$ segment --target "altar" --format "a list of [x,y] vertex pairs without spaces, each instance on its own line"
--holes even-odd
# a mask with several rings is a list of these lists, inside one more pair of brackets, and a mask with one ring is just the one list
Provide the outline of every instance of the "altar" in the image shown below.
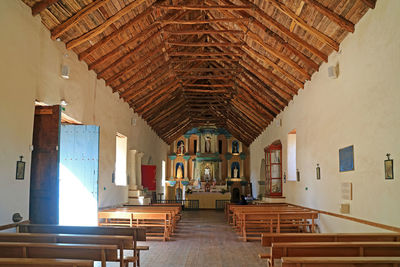
[[230,201],[232,195],[228,192],[223,194],[219,192],[194,192],[186,195],[186,199],[189,200],[199,200],[199,208],[202,209],[215,209],[216,207],[216,200],[225,200]]

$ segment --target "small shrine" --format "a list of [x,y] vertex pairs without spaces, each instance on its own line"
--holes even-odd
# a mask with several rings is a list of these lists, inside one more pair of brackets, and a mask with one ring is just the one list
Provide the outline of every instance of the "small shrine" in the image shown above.
[[[211,199],[223,199],[235,202],[239,201],[241,195],[246,195],[250,194],[251,187],[249,181],[249,154],[248,147],[241,142],[224,129],[209,127],[202,127],[200,128],[194,128],[183,135],[173,142],[170,146],[170,152],[168,156],[169,179],[166,182],[166,199],[174,199],[178,200],[193,199]],[[202,202],[199,207],[202,208]]]

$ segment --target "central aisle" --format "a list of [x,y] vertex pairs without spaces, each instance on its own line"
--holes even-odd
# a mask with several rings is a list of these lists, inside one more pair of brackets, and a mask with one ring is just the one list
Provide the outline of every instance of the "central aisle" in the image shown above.
[[258,253],[265,252],[266,248],[262,248],[260,242],[245,242],[241,241],[230,225],[226,224],[223,211],[207,210],[202,210],[198,211],[184,211],[182,219],[178,224],[177,229],[169,242],[149,241],[142,243],[150,246],[150,250],[141,253],[141,267],[157,267],[166,266],[171,267],[192,266],[201,267],[205,266],[216,267],[245,266],[247,267],[266,266],[266,261],[258,259]]

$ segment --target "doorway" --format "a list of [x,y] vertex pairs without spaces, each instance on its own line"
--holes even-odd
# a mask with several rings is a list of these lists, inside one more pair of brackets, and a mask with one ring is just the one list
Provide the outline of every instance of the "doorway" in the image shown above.
[[97,226],[98,189],[98,165],[99,143],[99,127],[91,125],[74,125],[62,124],[60,134],[60,156],[59,179],[59,224],[64,225],[93,226]]
[[98,189],[98,165],[99,143],[99,126],[74,125],[70,124],[75,122],[62,120],[61,110],[60,106],[36,106],[34,125],[30,193],[30,222],[38,224],[87,225],[97,225]]

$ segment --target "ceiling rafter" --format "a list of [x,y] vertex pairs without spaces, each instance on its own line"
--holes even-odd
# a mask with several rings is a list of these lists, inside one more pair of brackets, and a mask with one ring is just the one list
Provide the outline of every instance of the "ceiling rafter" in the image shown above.
[[50,6],[56,3],[61,0],[42,0],[40,1],[35,3],[32,7],[32,15],[34,16],[38,15],[38,14],[46,9]]
[[250,144],[288,104],[315,72],[332,51],[337,50],[345,35],[354,31],[355,25],[367,10],[375,6],[376,0],[345,1],[339,9],[321,0],[303,0],[297,1],[267,0],[263,2],[252,0],[208,0],[201,2],[194,0],[94,0],[80,9],[73,0],[62,0],[62,4],[55,4],[56,0],[22,0],[34,9],[35,2],[46,6],[40,14],[45,24],[51,31],[51,39],[60,38],[96,73],[98,78],[102,79],[132,107],[164,141],[169,143],[193,127],[223,127],[245,144]]
[[137,0],[132,2],[119,11],[115,14],[109,18],[103,23],[99,25],[95,28],[72,40],[66,43],[66,47],[67,49],[71,49],[80,45],[83,43],[92,39],[98,35],[104,32],[107,28],[127,14],[132,10],[136,8],[146,1],[144,0]]

